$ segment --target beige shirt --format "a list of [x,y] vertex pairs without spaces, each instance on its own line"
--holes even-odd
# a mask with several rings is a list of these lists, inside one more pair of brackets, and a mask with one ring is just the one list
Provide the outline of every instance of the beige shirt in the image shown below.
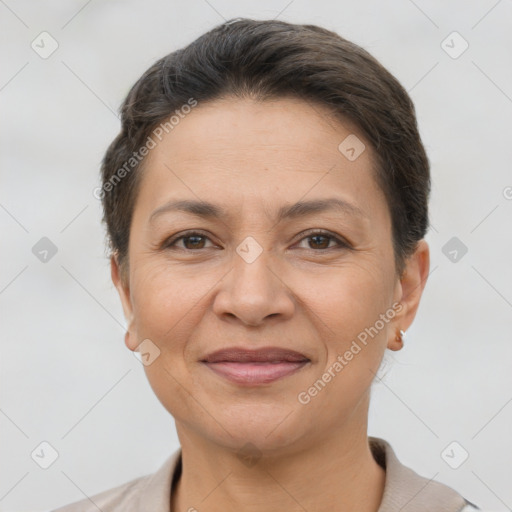
[[[400,463],[390,445],[380,438],[369,437],[371,451],[375,459],[386,471],[384,494],[378,512],[467,512],[479,510],[451,488],[443,484],[424,478]],[[121,512],[170,512],[171,489],[176,470],[181,471],[181,450],[179,449],[169,457],[155,473],[138,478],[119,486],[55,510],[53,512]]]

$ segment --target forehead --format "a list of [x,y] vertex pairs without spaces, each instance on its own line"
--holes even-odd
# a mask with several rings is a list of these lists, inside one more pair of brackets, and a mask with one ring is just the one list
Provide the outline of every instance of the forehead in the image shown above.
[[[198,105],[167,132],[146,157],[138,200],[157,208],[172,198],[208,199],[215,197],[221,202],[235,205],[243,201],[260,202],[268,213],[277,199],[282,203],[296,202],[305,197],[332,196],[333,191],[352,198],[361,210],[375,210],[382,206],[384,198],[375,180],[373,169],[374,157],[373,150],[356,127],[351,122],[336,118],[323,106],[292,98],[260,101],[227,98]],[[355,150],[347,153],[347,145]]]
[[[205,154],[216,155],[221,152],[226,156],[233,154],[240,158],[246,151],[247,156],[254,156],[264,150],[266,159],[274,152],[294,161],[299,161],[305,157],[310,160],[320,156],[312,153],[321,148],[321,155],[326,157],[330,155],[337,161],[342,154],[338,145],[349,136],[359,139],[361,143],[364,138],[357,127],[350,120],[337,117],[324,106],[295,98],[285,98],[263,100],[224,98],[200,104],[163,135],[163,139],[151,154],[149,159],[167,149],[172,149],[175,157],[181,161],[204,157]],[[369,150],[362,160],[368,160],[371,150],[365,145]],[[196,152],[191,153],[192,147]]]

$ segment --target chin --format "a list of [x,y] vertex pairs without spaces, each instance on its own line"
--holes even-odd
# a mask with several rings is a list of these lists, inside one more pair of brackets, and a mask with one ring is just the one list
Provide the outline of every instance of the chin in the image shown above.
[[[299,420],[297,413],[290,407],[284,407],[280,404],[268,403],[259,405],[255,404],[224,406],[222,415],[217,415],[216,419],[225,429],[216,424],[214,430],[216,438],[211,440],[237,452],[246,449],[255,449],[270,455],[271,453],[276,455],[283,451],[287,451],[301,439],[307,433],[302,431],[305,422]],[[214,432],[210,430],[203,435],[210,436]]]

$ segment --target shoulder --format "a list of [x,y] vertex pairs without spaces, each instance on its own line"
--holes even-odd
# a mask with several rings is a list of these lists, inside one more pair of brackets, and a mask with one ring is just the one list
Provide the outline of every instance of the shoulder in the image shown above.
[[450,487],[442,483],[423,477],[400,462],[389,443],[382,439],[374,437],[369,437],[370,448],[375,459],[386,471],[385,485],[382,502],[378,512],[388,512],[396,510],[403,510],[403,512],[428,512],[434,510],[442,510],[446,512],[465,512],[478,511],[479,509]]
[[99,509],[105,512],[111,512],[121,510],[128,512],[135,511],[133,504],[139,500],[141,492],[151,475],[147,475],[135,479],[119,486],[104,491],[54,510],[53,512],[98,512]]
[[118,486],[93,495],[51,511],[52,512],[96,512],[100,511],[105,512],[138,512],[147,508],[167,512],[170,507],[170,495],[172,480],[182,451],[176,450],[156,472],[137,478]]

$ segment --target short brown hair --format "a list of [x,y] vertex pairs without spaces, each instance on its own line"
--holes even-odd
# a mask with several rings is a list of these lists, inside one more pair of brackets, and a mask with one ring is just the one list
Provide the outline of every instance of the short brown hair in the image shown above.
[[383,66],[364,49],[333,32],[317,26],[294,24],[276,20],[264,21],[235,19],[215,27],[184,48],[171,53],[154,63],[132,87],[121,107],[122,130],[108,148],[102,164],[102,202],[110,249],[115,253],[122,268],[127,267],[130,226],[142,168],[138,161],[126,172],[120,173],[123,167],[144,144],[154,129],[192,98],[199,103],[230,96],[262,100],[290,96],[323,105],[356,125],[372,145],[378,160],[375,164],[376,179],[385,195],[391,216],[396,268],[400,272],[406,259],[425,235],[428,225],[428,199],[430,191],[429,162],[418,131],[414,106],[405,89]]

